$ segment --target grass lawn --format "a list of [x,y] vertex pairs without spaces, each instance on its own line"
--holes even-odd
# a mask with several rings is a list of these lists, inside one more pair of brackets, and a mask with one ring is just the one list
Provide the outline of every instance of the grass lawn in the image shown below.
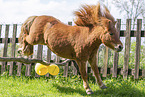
[[[0,97],[23,97],[27,96],[32,97],[70,97],[89,97],[88,94],[87,96],[83,87],[81,78],[77,76],[74,76],[70,78],[65,78],[59,75],[58,76],[51,78],[46,78],[42,77],[38,78],[27,77],[21,76],[23,77],[11,76],[0,76]],[[89,79],[90,86],[94,92],[94,94],[90,96],[93,97],[145,97],[145,79],[143,80],[144,79],[137,81],[132,81],[131,78],[127,80],[125,80],[122,78],[115,79],[111,78],[112,79],[105,79],[102,81],[106,84],[108,88],[104,90],[101,90],[98,86],[97,84],[90,80]]]

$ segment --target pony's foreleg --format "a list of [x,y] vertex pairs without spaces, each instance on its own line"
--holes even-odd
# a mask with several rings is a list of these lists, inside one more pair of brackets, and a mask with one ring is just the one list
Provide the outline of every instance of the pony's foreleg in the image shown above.
[[81,76],[83,80],[83,85],[85,89],[87,94],[93,94],[93,93],[89,86],[88,82],[88,78],[86,70],[86,62],[83,62],[77,61],[79,68]]
[[96,54],[93,55],[93,56],[88,59],[90,60],[88,60],[94,73],[97,80],[97,82],[100,88],[103,89],[107,88],[103,83],[100,76],[97,64],[96,60],[97,62],[97,59]]

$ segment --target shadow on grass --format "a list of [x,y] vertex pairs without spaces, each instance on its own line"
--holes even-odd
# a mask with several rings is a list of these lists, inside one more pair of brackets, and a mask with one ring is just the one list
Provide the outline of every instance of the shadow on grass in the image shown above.
[[57,84],[53,84],[53,86],[57,88],[61,93],[64,93],[70,95],[74,95],[72,94],[76,95],[74,94],[79,94],[83,96],[87,95],[84,88],[83,90],[82,88],[82,90],[79,88],[74,89],[70,87],[62,86],[61,86]]
[[94,94],[93,95],[99,96],[103,97],[101,96],[110,97],[145,97],[145,91],[143,90],[139,90],[138,87],[136,87],[133,85],[129,83],[124,83],[126,82],[122,83],[117,83],[121,85],[114,84],[114,82],[112,82],[106,86],[109,88],[102,90],[101,89],[99,90],[94,91]]
[[[90,96],[93,97],[145,97],[145,91],[143,90],[139,90],[140,88],[128,82],[120,82],[122,83],[116,82],[109,82],[108,84],[107,82],[107,87],[109,88],[102,90],[98,88],[97,83],[96,85],[96,89],[98,90],[93,90],[94,92],[95,93]],[[61,93],[64,93],[70,95],[74,95],[75,97],[75,94],[79,94],[83,96],[87,96],[86,91],[85,93],[85,89],[82,89],[78,88],[74,89],[70,87],[65,87],[64,85],[64,87],[57,84],[53,84],[53,86],[57,88]]]

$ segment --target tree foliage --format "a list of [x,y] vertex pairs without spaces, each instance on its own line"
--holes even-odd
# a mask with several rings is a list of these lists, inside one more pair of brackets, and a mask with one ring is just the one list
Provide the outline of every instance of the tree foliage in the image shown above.
[[135,23],[137,19],[137,18],[141,17],[139,18],[145,18],[145,0],[113,0],[113,4],[117,7],[120,12],[121,13],[125,13],[125,18],[133,19],[133,29],[135,24]]

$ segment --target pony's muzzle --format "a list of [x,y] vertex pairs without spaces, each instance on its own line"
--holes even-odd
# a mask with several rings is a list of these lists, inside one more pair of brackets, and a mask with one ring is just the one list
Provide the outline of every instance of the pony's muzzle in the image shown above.
[[116,51],[118,52],[122,51],[123,47],[121,44],[118,44],[115,48]]

